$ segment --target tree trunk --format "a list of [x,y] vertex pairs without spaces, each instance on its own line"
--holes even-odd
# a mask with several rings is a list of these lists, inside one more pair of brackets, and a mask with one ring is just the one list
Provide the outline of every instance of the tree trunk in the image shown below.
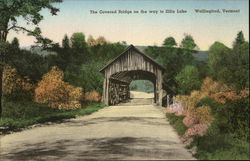
[[[1,52],[6,52],[4,51],[0,51],[0,112],[0,117],[2,117],[2,103],[3,83],[2,85],[3,79],[3,68],[5,63],[5,59],[4,55],[6,54],[2,53]],[[5,43],[7,40],[7,36],[8,32],[6,28],[5,30],[0,30],[0,43],[3,42]]]
[[2,83],[3,73],[3,65],[0,65],[0,118],[2,115],[2,95],[3,87]]

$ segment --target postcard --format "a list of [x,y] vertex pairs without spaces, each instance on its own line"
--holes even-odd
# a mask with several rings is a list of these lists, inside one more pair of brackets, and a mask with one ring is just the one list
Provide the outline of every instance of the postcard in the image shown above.
[[0,0],[0,142],[0,160],[154,160],[249,160],[249,59],[249,0],[106,0]]

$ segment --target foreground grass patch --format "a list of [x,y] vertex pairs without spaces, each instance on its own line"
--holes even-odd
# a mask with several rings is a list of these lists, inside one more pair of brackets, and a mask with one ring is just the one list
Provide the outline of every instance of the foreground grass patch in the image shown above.
[[183,123],[182,121],[185,116],[177,116],[173,113],[167,113],[166,115],[170,123],[176,130],[179,136],[183,136],[185,132],[187,129],[187,128]]
[[195,157],[200,160],[250,160],[249,152],[250,148],[249,146],[249,142],[235,138],[232,134],[218,134],[220,135],[216,135],[212,136],[206,135],[202,137],[196,137],[194,140],[193,145],[196,145],[198,149],[197,153]]
[[40,116],[33,117],[27,118],[17,118],[19,119],[5,117],[1,118],[0,119],[0,127],[4,127],[6,128],[0,129],[0,132],[3,132],[7,130],[11,130],[25,127],[31,125],[39,123],[51,122],[60,121],[64,119],[74,118],[75,116],[80,115],[85,115],[90,114],[104,107],[107,106],[101,103],[88,103],[86,107],[81,109],[66,111],[60,111],[56,110],[54,111],[49,114],[47,113]]

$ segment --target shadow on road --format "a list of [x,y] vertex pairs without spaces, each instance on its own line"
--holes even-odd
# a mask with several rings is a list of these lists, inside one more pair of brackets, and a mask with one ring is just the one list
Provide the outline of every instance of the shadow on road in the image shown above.
[[[174,149],[169,149],[169,152],[156,147],[176,144],[175,142],[159,140],[145,137],[144,138],[126,137],[112,138],[104,137],[106,138],[87,139],[83,141],[62,140],[58,141],[52,142],[50,144],[42,142],[40,143],[30,145],[28,144],[24,145],[24,150],[10,153],[6,155],[2,155],[3,159],[16,160],[23,160],[36,159],[43,160],[43,157],[52,159],[62,159],[68,156],[71,156],[76,159],[109,159],[107,160],[113,159],[117,160],[119,159],[123,159],[127,157],[135,157],[133,158],[142,157],[147,157],[148,159],[153,158],[169,158],[173,153]],[[81,150],[76,151],[71,147],[76,147]],[[150,145],[150,149],[144,148]]]

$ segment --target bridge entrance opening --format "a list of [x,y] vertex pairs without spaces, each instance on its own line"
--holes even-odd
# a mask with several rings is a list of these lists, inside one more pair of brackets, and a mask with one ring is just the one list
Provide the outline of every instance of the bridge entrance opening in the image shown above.
[[133,104],[146,105],[155,103],[156,99],[155,98],[155,86],[151,81],[147,80],[134,80],[136,81],[132,81],[129,86],[130,92],[130,102]]

